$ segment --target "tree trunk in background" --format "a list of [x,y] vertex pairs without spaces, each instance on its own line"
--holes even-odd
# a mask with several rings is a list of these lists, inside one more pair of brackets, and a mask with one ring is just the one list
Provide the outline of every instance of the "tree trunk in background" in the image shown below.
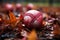
[[53,1],[55,0],[49,0],[49,5],[52,6],[53,5]]

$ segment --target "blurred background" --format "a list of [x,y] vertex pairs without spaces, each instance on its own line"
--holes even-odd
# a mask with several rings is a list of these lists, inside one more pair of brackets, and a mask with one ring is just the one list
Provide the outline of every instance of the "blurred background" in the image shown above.
[[[59,40],[60,38],[60,0],[0,0],[0,40],[57,40],[58,39]],[[40,20],[39,17],[35,16],[39,19],[38,20],[38,21],[43,20],[39,23],[41,24],[36,24],[40,26],[37,27],[36,28],[34,23],[34,27],[32,26],[33,24],[29,25],[25,25],[24,22],[24,17],[28,15],[26,15],[24,16],[25,13],[29,11],[32,12],[29,10],[34,10],[39,11],[42,15],[41,14],[42,18]],[[32,19],[33,21],[37,20],[37,19],[34,20],[32,17],[30,20]],[[29,23],[29,21],[27,21],[28,23],[27,24],[30,24],[32,22]],[[28,18],[27,18],[28,20],[30,19]],[[30,16],[29,14],[28,16]]]
[[0,0],[0,3],[22,3],[26,4],[27,3],[31,3],[41,6],[50,6],[48,5],[56,6],[60,7],[60,0]]

